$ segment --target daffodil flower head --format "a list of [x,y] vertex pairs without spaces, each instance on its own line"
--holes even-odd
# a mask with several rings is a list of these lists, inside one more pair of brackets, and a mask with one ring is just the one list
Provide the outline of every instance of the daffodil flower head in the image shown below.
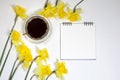
[[57,14],[59,17],[60,18],[64,18],[67,14],[64,9],[67,5],[63,2],[61,1],[57,4],[56,9],[57,7]]
[[41,62],[39,61],[43,61],[42,60],[46,62],[46,59],[49,58],[48,50],[45,48],[41,49],[42,50],[38,49],[38,55],[41,56],[37,58],[35,62],[38,64]]
[[38,80],[45,80],[46,77],[50,75],[52,71],[50,67],[50,65],[47,65],[39,64],[35,71],[34,70],[35,75],[39,76],[38,77]]
[[63,75],[68,73],[68,71],[66,67],[64,62],[59,62],[57,59],[56,67],[56,71],[55,71],[57,78],[62,78],[60,79],[64,80],[64,76]]
[[23,19],[25,19],[27,17],[26,10],[26,9],[19,5],[15,5],[14,7],[13,5],[13,9],[17,16],[18,16]]
[[24,43],[22,44],[21,45],[16,47],[17,49],[18,54],[19,52],[18,57],[19,62],[20,61],[23,61],[23,68],[26,69],[30,66],[29,65],[33,58],[32,57],[31,51]]
[[20,44],[21,42],[22,44],[21,36],[22,35],[18,32],[19,31],[13,30],[11,34],[12,43],[16,46]]
[[23,42],[21,45],[16,47],[17,48],[17,52],[22,55],[30,54],[31,52],[31,51]]
[[67,19],[73,22],[76,21],[81,20],[81,18],[80,14],[82,11],[82,9],[79,9],[75,10],[75,12],[71,9],[69,8],[67,9],[68,13]]
[[47,18],[54,17],[55,17],[56,9],[51,3],[48,3],[46,7],[42,10],[37,13],[40,15],[42,15]]

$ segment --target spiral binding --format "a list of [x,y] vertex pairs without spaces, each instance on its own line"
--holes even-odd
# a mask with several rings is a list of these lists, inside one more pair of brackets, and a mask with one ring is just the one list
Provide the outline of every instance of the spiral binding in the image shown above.
[[84,25],[87,26],[91,26],[95,23],[91,22],[84,22]]
[[63,22],[62,24],[65,26],[72,26],[72,22]]
[[78,23],[66,22],[61,23],[65,26],[72,26],[72,24],[84,24],[84,26],[93,26],[94,23],[92,22],[88,22]]

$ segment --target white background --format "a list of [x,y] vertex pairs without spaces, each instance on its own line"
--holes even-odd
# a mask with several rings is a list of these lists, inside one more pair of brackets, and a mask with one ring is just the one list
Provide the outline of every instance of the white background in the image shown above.
[[[96,25],[96,49],[97,59],[95,60],[88,60],[70,61],[66,61],[69,70],[69,74],[65,76],[65,80],[120,80],[120,38],[119,33],[120,35],[120,4],[119,6],[120,1],[118,0],[85,0],[81,5],[81,6],[83,10],[82,18],[83,16],[83,21],[94,21]],[[32,11],[35,11],[41,8],[42,8],[43,5],[42,4],[44,0],[0,0],[0,47],[1,45],[0,52],[0,56],[3,49],[5,41],[13,23],[13,19],[15,15],[12,10],[11,5],[16,4],[22,5],[28,9],[28,13],[32,13]],[[14,56],[15,52],[15,49],[12,53],[12,55],[9,59],[9,61],[8,61],[3,74],[0,79],[1,80],[7,80],[8,72],[9,74],[12,65],[11,64],[12,60],[16,57]],[[17,72],[14,78],[14,80],[23,80],[25,72],[20,69],[19,68],[19,72]],[[79,0],[66,0],[64,1],[70,4],[69,5],[72,9],[72,6],[76,4]],[[59,57],[59,54],[55,53],[52,53],[52,50],[54,50],[54,43],[53,48],[50,49],[51,57],[50,59],[53,59],[54,62],[54,58]],[[50,1],[54,3],[54,0],[52,0]],[[52,77],[51,80],[53,80]],[[57,27],[59,26],[54,26]]]

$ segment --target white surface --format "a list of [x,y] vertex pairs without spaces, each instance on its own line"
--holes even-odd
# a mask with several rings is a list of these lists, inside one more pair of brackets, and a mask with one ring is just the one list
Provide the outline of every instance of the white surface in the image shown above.
[[[82,16],[84,21],[88,20],[93,21],[96,23],[96,46],[97,60],[91,61],[91,60],[71,61],[66,61],[69,70],[69,74],[65,76],[66,78],[65,80],[108,80],[120,80],[120,75],[119,77],[120,71],[120,35],[119,37],[120,31],[120,4],[119,6],[120,1],[118,0],[85,0],[82,4],[83,12]],[[37,10],[41,8],[43,5],[41,1],[45,1],[43,0],[0,0],[0,47],[1,45],[0,51],[1,53],[4,46],[4,44],[10,29],[13,24],[13,21],[15,14],[14,14],[10,5],[17,4],[21,5],[27,8],[28,9],[28,13],[32,13],[32,12]],[[15,59],[16,55],[15,51],[14,49],[11,53],[11,57],[9,57],[9,59],[7,63],[3,74],[0,80],[8,80],[7,77],[8,76],[14,59]],[[54,61],[56,57],[59,57],[59,54],[55,48],[56,47],[60,47],[53,43],[52,46],[49,50],[51,59]],[[20,67],[19,70],[16,74],[14,78],[14,80],[23,80],[24,78],[25,73]],[[66,0],[64,1],[69,3],[71,7],[80,0]],[[16,28],[18,29],[22,27],[23,26],[17,26],[21,24],[19,23],[18,22]],[[59,26],[52,26],[54,27],[53,32],[57,33],[57,29],[55,32],[54,30]],[[54,2],[54,0],[50,0],[53,2]],[[56,21],[53,19],[52,19],[52,20]],[[56,34],[52,35],[55,36],[55,35]],[[39,45],[42,46],[42,45],[43,44]],[[51,23],[54,24],[56,23]],[[30,44],[33,45],[35,44]]]
[[61,59],[63,59],[68,60],[68,59],[72,60],[75,59],[73,60],[77,59],[75,60],[84,59],[96,59],[95,50],[95,27],[94,23],[93,25],[84,25],[83,21],[82,23],[74,23],[70,25],[67,25],[61,24]]

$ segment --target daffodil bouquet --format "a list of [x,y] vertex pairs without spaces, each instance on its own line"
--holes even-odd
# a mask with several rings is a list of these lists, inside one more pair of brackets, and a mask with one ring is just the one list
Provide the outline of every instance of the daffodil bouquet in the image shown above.
[[82,0],[78,3],[77,3],[73,9],[73,10],[68,7],[67,4],[66,5],[63,1],[57,0],[56,1],[56,3],[54,7],[48,0],[47,0],[45,4],[44,9],[41,10],[37,12],[37,14],[42,15],[48,18],[53,17],[55,18],[58,17],[61,19],[64,18],[72,22],[74,22],[80,20],[81,20],[81,18],[80,14],[82,13],[82,9],[81,8],[77,9],[77,6],[85,0]]
[[[35,77],[39,78],[37,79],[40,80],[48,80],[49,77],[53,74],[55,74],[57,78],[61,78],[59,79],[64,80],[64,76],[63,75],[68,73],[68,71],[64,62],[60,62],[57,58],[56,65],[55,63],[56,68],[52,70],[51,67],[51,65],[47,63],[47,59],[49,58],[48,50],[46,48],[40,49],[38,49],[36,53],[38,54],[37,56],[33,58],[31,51],[31,49],[26,45],[22,39],[22,37],[25,37],[21,33],[14,29],[18,19],[19,18],[23,19],[23,20],[27,18],[29,16],[26,13],[26,9],[21,6],[18,5],[12,6],[13,10],[14,11],[16,16],[15,15],[14,23],[12,27],[9,35],[6,42],[0,58],[0,78],[5,67],[6,62],[10,54],[10,52],[13,46],[14,46],[18,55],[15,60],[13,65],[9,76],[9,80],[12,80],[16,72],[20,65],[22,65],[23,69],[26,70],[27,70],[27,72],[25,76],[24,80],[27,80],[29,73],[34,62],[35,62],[37,67],[36,68],[33,73],[33,74],[30,79],[31,80]],[[54,18],[59,17],[60,19],[64,18],[68,20],[73,22],[76,21],[81,20],[81,18],[80,13],[83,11],[80,9],[76,9],[76,7],[84,0],[81,0],[78,4],[77,3],[73,9],[73,10],[67,7],[69,6],[62,1],[56,0],[56,1],[55,5],[53,5],[47,0],[46,1],[44,8],[36,13],[36,14],[41,15],[47,18],[54,17]],[[10,40],[10,46],[6,56],[5,55],[5,51]],[[4,60],[3,62],[3,57],[5,57]]]

